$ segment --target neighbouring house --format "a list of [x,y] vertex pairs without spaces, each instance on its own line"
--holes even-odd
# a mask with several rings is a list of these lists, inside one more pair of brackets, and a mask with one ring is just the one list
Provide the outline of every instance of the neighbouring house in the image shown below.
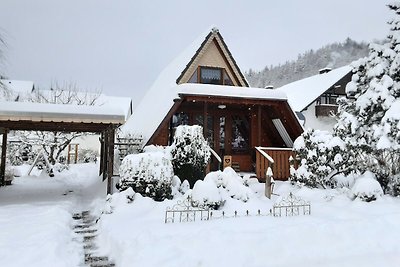
[[[179,125],[203,125],[204,135],[214,152],[221,158],[231,155],[233,164],[239,171],[252,172],[256,171],[258,178],[265,179],[265,172],[272,159],[264,151],[270,149],[269,154],[273,154],[273,149],[283,151],[284,155],[275,157],[274,174],[276,179],[288,179],[288,159],[294,140],[303,132],[303,128],[288,103],[286,95],[280,91],[257,88],[250,88],[248,83],[217,28],[212,28],[202,35],[179,56],[163,70],[137,107],[134,113],[122,127],[123,132],[143,136],[144,145],[170,145],[173,139],[174,129]],[[219,166],[216,156],[212,158],[211,169],[215,171]]]
[[331,70],[330,68],[321,69],[319,74],[297,81],[290,83],[275,90],[283,92],[287,95],[289,103],[298,116],[300,120],[302,120],[305,129],[310,128],[332,131],[333,127],[337,120],[332,116],[337,113],[338,106],[336,100],[340,97],[345,95],[345,88],[348,82],[350,82],[352,75],[352,70],[350,66],[346,66]]

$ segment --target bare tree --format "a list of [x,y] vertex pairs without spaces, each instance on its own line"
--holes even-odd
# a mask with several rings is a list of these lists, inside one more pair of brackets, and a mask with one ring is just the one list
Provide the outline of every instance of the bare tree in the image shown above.
[[[101,93],[97,91],[93,92],[87,91],[89,90],[83,91],[79,90],[75,83],[64,83],[60,85],[57,83],[52,86],[50,90],[35,90],[26,100],[30,102],[43,103],[48,103],[70,105],[68,104],[81,105],[100,105],[99,100]],[[35,131],[33,135],[26,132],[21,132],[17,133],[20,139],[33,145],[41,146],[48,156],[49,162],[54,165],[59,160],[62,153],[72,141],[79,137],[92,134],[91,133],[73,132],[68,133],[55,131],[47,132]]]

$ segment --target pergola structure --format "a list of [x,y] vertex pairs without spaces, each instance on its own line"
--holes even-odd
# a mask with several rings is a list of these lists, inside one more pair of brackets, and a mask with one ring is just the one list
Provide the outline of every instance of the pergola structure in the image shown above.
[[35,131],[85,132],[97,133],[101,135],[100,142],[101,142],[100,165],[99,174],[103,176],[103,181],[107,179],[107,193],[112,193],[112,181],[114,157],[114,147],[115,129],[125,122],[125,116],[123,111],[118,109],[113,109],[96,106],[84,106],[36,103],[6,102],[0,102],[0,133],[2,136],[2,145],[0,171],[0,186],[4,185],[5,179],[6,156],[7,146],[7,136],[10,131],[18,130]]

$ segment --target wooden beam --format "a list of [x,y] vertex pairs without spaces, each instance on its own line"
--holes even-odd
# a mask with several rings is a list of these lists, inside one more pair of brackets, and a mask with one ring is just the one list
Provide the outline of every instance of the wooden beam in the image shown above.
[[261,141],[262,127],[262,112],[260,104],[258,107],[257,122],[257,146],[261,146],[261,143],[262,139]]
[[202,102],[204,101],[209,103],[220,104],[226,104],[251,105],[273,106],[277,106],[281,108],[282,108],[282,103],[286,103],[286,100],[281,100],[259,99],[251,99],[240,97],[223,96],[205,95],[194,95],[186,94],[187,93],[179,95],[184,99],[189,102]]
[[109,136],[109,132],[107,129],[104,133],[104,142],[103,149],[104,147],[103,156],[103,180],[104,182],[107,178],[108,170],[108,166],[107,162],[108,158],[108,154]]
[[158,127],[151,137],[149,139],[146,145],[152,144],[154,140],[158,135],[166,124],[166,123],[170,122],[170,120],[175,113],[178,109],[183,100],[181,99],[177,99]]
[[[92,123],[60,122],[46,122],[26,121],[0,120],[0,128],[5,128],[11,130],[16,130],[39,131],[48,131],[71,132],[92,132],[99,133],[110,127],[111,124],[96,123]],[[116,125],[119,126],[119,124]]]
[[107,194],[112,194],[113,192],[113,179],[114,159],[114,148],[115,136],[115,132],[114,128],[111,128],[109,131],[108,141],[107,164],[108,164],[107,171]]
[[2,143],[2,151],[1,155],[0,174],[0,186],[4,186],[5,184],[5,175],[6,159],[7,141],[7,129],[3,129],[2,136],[3,134]]
[[208,132],[208,111],[207,113],[208,107],[208,103],[206,102],[204,102],[203,119],[203,134],[205,139],[207,140]]
[[104,135],[104,132],[102,132],[100,138],[100,159],[99,166],[100,164],[99,169],[99,175],[102,175],[104,171],[104,137],[105,139]]

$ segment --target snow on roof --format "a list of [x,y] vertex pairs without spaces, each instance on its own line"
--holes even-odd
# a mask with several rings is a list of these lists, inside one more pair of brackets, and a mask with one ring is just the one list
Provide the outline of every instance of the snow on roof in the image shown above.
[[174,99],[179,99],[179,93],[183,94],[206,95],[212,95],[260,99],[287,99],[284,93],[275,91],[272,93],[264,89],[242,87],[195,84],[182,84],[177,86],[176,80],[189,63],[210,33],[219,31],[213,26],[202,34],[176,58],[162,71],[158,77],[139,104],[135,109],[134,113],[120,129],[126,133],[140,134],[143,136],[144,144],[146,144],[163,120],[174,104]]
[[10,102],[4,101],[0,103],[0,120],[18,120],[41,121],[66,122],[102,123],[106,124],[110,123],[121,124],[125,122],[125,116],[124,112],[121,108],[113,107],[115,108],[107,107],[75,105],[57,104],[39,103],[17,102]]
[[350,66],[343,66],[345,67],[338,68],[322,74],[319,74],[288,84],[275,90],[286,93],[290,106],[296,111],[301,111],[305,108],[315,100],[323,93],[331,87],[342,78],[352,70]]
[[238,87],[232,86],[215,85],[207,84],[189,83],[184,84],[180,84],[174,88],[178,95],[190,95],[213,96],[217,96],[237,98],[253,99],[270,100],[287,100],[286,94],[284,92],[275,90],[269,90],[261,88]]
[[3,79],[2,78],[1,82],[7,89],[13,91],[13,92],[24,93],[31,93],[34,88],[34,83],[31,81],[10,80]]
[[132,114],[132,99],[128,97],[106,96],[108,95],[101,94],[98,100],[99,106],[103,107],[112,108],[114,107],[123,109],[125,115],[125,119],[128,119]]
[[[104,107],[111,108],[115,107],[124,110],[126,120],[132,113],[132,99],[128,97],[109,96],[102,93],[89,91],[75,91],[47,89],[38,89],[33,92],[41,98],[49,100],[53,99],[57,96],[63,94],[63,96],[60,96],[58,100],[59,103],[54,104],[63,104],[61,103],[71,96],[76,96],[72,98],[68,104],[73,104],[78,105],[78,102],[83,102],[88,103],[94,101],[94,106],[100,106]],[[23,101],[29,101],[29,96],[25,99],[20,99]]]
[[145,142],[146,143],[162,121],[165,116],[173,105],[173,99],[177,97],[175,90],[170,89],[177,85],[176,80],[180,75],[205,40],[208,35],[215,27],[212,26],[202,34],[177,57],[163,70],[135,109],[135,112],[121,128],[123,132],[142,134]]

